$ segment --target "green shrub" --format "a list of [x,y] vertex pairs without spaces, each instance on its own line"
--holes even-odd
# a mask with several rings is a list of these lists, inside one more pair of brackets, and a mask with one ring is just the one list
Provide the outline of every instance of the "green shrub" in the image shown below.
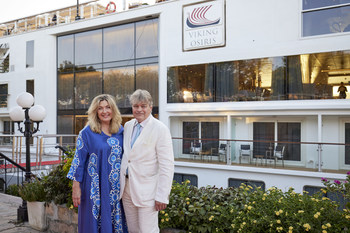
[[57,205],[61,204],[65,204],[69,207],[72,207],[72,181],[66,177],[70,167],[74,155],[74,151],[75,150],[71,149],[68,151],[68,155],[64,155],[62,158],[62,162],[53,169],[48,175],[43,177],[43,184],[45,188],[46,194],[46,199],[45,199],[48,203],[52,201]]
[[35,179],[32,179],[28,182],[24,182],[22,186],[19,186],[19,194],[22,199],[27,201],[29,202],[38,201],[42,202],[45,201],[46,197],[46,193],[42,181],[37,178],[33,178]]
[[212,187],[200,188],[189,186],[188,181],[181,184],[174,183],[170,197],[169,205],[165,210],[160,212],[159,219],[161,228],[174,228],[181,229],[187,232],[243,232],[247,233],[266,232],[341,232],[348,232],[350,228],[350,213],[347,211],[338,210],[337,203],[330,201],[328,198],[322,197],[320,193],[312,196],[295,193],[293,189],[283,192],[276,188],[271,188],[266,191],[248,186],[242,184],[239,188],[229,188],[225,189]]
[[15,184],[11,184],[13,185],[9,185],[6,190],[6,194],[14,196],[16,196],[20,197],[19,190],[19,185]]

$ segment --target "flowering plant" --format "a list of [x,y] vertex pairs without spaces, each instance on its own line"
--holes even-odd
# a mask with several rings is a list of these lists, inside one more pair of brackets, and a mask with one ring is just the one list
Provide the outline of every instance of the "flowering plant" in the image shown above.
[[298,232],[313,232],[330,233],[349,232],[350,228],[350,212],[347,210],[340,210],[337,203],[332,201],[326,197],[322,197],[322,193],[311,195],[296,193],[291,187],[286,193],[276,188],[271,188],[267,191],[247,185],[242,184],[239,188],[230,187],[225,189],[208,186],[200,188],[188,185],[190,181],[186,181],[181,184],[174,183],[170,197],[169,205],[165,210],[160,212],[159,216],[160,228],[175,228],[180,229],[186,232],[223,232],[228,233],[243,232],[247,233],[264,232],[285,232],[289,233]]
[[350,170],[349,172],[348,170],[346,179],[344,182],[337,180],[333,180],[333,182],[324,178],[322,178],[322,182],[326,187],[326,188],[322,190],[324,194],[325,193],[329,192],[342,195],[343,198],[346,203],[346,205],[345,205],[348,210],[350,210]]

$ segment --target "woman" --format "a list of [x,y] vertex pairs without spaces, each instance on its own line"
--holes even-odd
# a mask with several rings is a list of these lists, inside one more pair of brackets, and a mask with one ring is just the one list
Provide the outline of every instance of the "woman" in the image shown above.
[[123,128],[121,125],[121,116],[119,111],[112,96],[104,94],[94,98],[88,110],[88,123],[80,132],[77,141],[75,155],[69,172],[67,177],[73,180],[73,184],[72,197],[74,206],[79,206],[78,221],[78,228],[79,232],[88,233],[98,233],[127,232],[126,222],[123,210],[122,204],[119,200],[120,190],[119,175],[120,177],[120,167],[123,151]]

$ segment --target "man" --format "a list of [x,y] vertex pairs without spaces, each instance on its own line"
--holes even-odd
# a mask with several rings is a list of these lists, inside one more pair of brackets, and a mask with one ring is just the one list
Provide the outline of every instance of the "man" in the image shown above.
[[154,233],[159,232],[158,223],[158,211],[165,209],[169,201],[169,196],[171,189],[174,171],[174,159],[171,135],[169,130],[163,123],[156,119],[151,115],[153,103],[151,95],[148,91],[137,89],[130,97],[134,119],[127,122],[124,128],[124,154],[122,160],[120,177],[121,189],[120,197],[122,198],[129,233]]

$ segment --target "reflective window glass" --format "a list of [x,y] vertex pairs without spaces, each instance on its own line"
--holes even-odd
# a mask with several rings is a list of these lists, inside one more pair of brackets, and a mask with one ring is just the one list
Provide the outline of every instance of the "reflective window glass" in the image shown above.
[[135,77],[134,72],[134,67],[132,66],[130,67],[122,67],[110,69],[105,69],[104,72],[104,93],[110,94],[116,97],[116,101],[119,108],[122,108],[131,107],[129,101],[128,96],[132,94],[134,91],[134,81]]
[[185,139],[183,141],[183,152],[181,153],[187,154],[191,153],[191,147],[197,146],[196,145],[196,143],[199,143],[197,139],[200,137],[199,134],[199,122],[183,122],[183,138],[192,138],[195,140]]
[[103,49],[103,61],[108,62],[133,59],[134,57],[134,23],[104,29],[104,35],[103,40],[104,44]]
[[206,64],[200,64],[198,65],[194,65],[177,67],[171,68],[168,72],[168,102],[172,103],[181,102],[212,102],[214,99],[214,85],[213,66]]
[[318,99],[350,99],[350,84],[349,80],[350,74],[350,51],[307,54],[292,56],[266,58],[218,63],[173,67],[168,67],[167,92],[167,99],[168,103],[197,102],[248,101],[291,100]]
[[303,0],[303,10],[311,9],[316,8],[326,7],[331,6],[337,6],[335,5],[350,3],[350,0]]
[[8,84],[0,84],[0,108],[4,108],[7,107],[8,103]]
[[58,95],[57,105],[58,109],[62,110],[67,109],[73,109],[74,105],[74,76],[73,72],[68,74],[59,74],[58,77],[58,84],[57,97]]
[[345,7],[334,8],[317,11],[312,11],[303,13],[303,36],[307,36],[320,35],[333,33],[350,32],[350,6],[343,6]]
[[159,102],[158,81],[158,64],[150,64],[146,65],[142,65],[136,66],[136,88],[134,89],[144,89],[148,91],[151,95],[153,99],[153,107],[157,107]]
[[[57,120],[57,133],[60,134],[74,134],[74,133],[78,134],[80,132],[74,132],[74,125],[73,127],[74,120],[74,116],[70,115],[58,115]],[[72,147],[73,149],[74,147],[74,141],[75,143],[74,137],[63,137],[63,143],[71,143]]]
[[143,21],[136,23],[136,58],[150,57],[154,56],[158,56],[158,19],[153,19],[151,20]]
[[95,70],[97,71],[86,72],[82,72],[76,73],[76,84],[75,103],[75,109],[87,109],[90,105],[93,98],[98,95],[102,93],[102,73],[103,72]]
[[58,62],[57,60],[58,70],[61,72],[73,71],[72,70],[74,62],[74,37],[73,35],[70,35],[66,36],[58,37],[57,42],[58,50],[57,48],[58,57],[57,55]]
[[27,41],[26,44],[26,68],[33,67],[34,67],[34,42],[33,40],[31,41]]
[[82,65],[89,64],[102,63],[102,30],[93,30],[95,31],[90,31],[76,34],[75,37],[75,65]]

